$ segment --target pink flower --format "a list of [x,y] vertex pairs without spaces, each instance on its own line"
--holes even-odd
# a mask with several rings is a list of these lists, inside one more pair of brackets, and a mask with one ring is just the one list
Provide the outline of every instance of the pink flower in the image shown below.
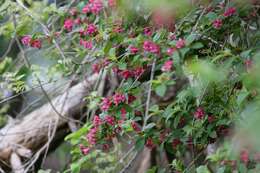
[[120,93],[117,93],[113,95],[113,101],[116,106],[120,104],[121,103],[125,102],[126,99],[124,95]]
[[123,70],[121,73],[120,71],[120,75],[125,79],[131,78],[133,75],[133,73],[129,70]]
[[32,47],[40,49],[42,45],[40,40],[38,39],[34,39],[36,40],[31,41],[31,45]]
[[144,72],[145,71],[143,67],[137,67],[133,72],[136,78],[141,76]]
[[112,69],[113,73],[118,74],[122,71],[123,70],[121,70],[117,67],[113,67]]
[[248,70],[252,69],[253,65],[253,61],[249,59],[245,61],[245,65],[247,70]]
[[91,35],[97,32],[97,27],[93,24],[89,24],[86,31],[87,34]]
[[76,25],[80,25],[81,23],[81,19],[80,18],[76,18],[74,21],[74,22]]
[[103,4],[101,0],[93,0],[92,3],[91,12],[94,14],[98,14],[103,8]]
[[131,124],[131,125],[135,132],[136,131],[138,134],[141,130],[140,126],[136,123],[137,122],[132,121]]
[[169,60],[165,62],[161,69],[163,72],[170,72],[172,68],[173,62],[172,60]]
[[92,145],[95,145],[96,143],[96,136],[98,129],[99,128],[95,127],[91,129],[90,130],[86,136],[87,141]]
[[160,47],[151,41],[144,41],[143,48],[144,50],[151,53],[158,54],[160,53]]
[[249,151],[246,149],[245,149],[241,151],[240,154],[240,159],[243,163],[247,165],[249,161]]
[[121,119],[124,120],[126,119],[126,116],[127,112],[125,108],[121,108],[120,113],[121,111]]
[[212,116],[208,116],[208,122],[210,123],[214,122],[215,118],[215,117],[211,115]]
[[103,4],[101,0],[90,0],[88,4],[87,4],[83,7],[82,12],[85,13],[85,14],[90,12],[94,14],[98,14],[103,8]]
[[85,41],[81,39],[80,40],[80,45],[84,46],[86,49],[92,49],[93,47],[92,41]]
[[26,46],[29,46],[31,41],[31,36],[23,36],[21,40],[22,44]]
[[222,27],[223,23],[221,19],[217,19],[213,21],[213,27],[216,29],[220,29]]
[[73,9],[70,9],[69,13],[71,13],[69,14],[73,16],[77,15],[77,9],[76,8],[72,8]]
[[109,148],[109,144],[103,144],[102,148],[104,151],[108,151],[110,147]]
[[147,148],[152,149],[156,146],[155,145],[153,142],[152,138],[148,138],[146,141],[146,145],[145,143],[146,147],[149,147]]
[[203,109],[204,108],[199,107],[199,109],[198,107],[195,113],[194,112],[194,117],[197,119],[203,119],[205,115],[205,113]]
[[115,124],[115,118],[111,116],[107,115],[105,118],[106,123],[112,126]]
[[168,54],[166,55],[172,56],[172,55],[176,50],[176,48],[168,48],[166,53]]
[[100,72],[100,68],[101,68],[99,64],[97,63],[96,63],[92,65],[92,71],[95,73],[99,73]]
[[111,7],[116,7],[117,3],[117,1],[115,0],[108,0],[108,5]]
[[147,36],[151,36],[153,33],[150,27],[145,27],[144,30],[144,34]]
[[118,33],[122,33],[124,31],[122,27],[120,26],[116,26],[113,30],[113,32]]
[[176,39],[176,35],[174,34],[170,34],[169,37],[170,40],[172,41]]
[[64,27],[67,31],[71,32],[69,31],[72,31],[73,25],[74,23],[72,19],[66,19],[64,22]]
[[91,5],[89,4],[87,4],[83,7],[82,12],[83,13],[85,14],[90,12],[91,10]]
[[172,146],[175,150],[181,143],[182,142],[178,139],[174,139],[172,142]]
[[129,94],[128,97],[128,104],[130,104],[137,99],[136,98],[134,95]]
[[101,103],[101,108],[103,111],[107,111],[111,106],[112,104],[111,100],[108,98],[103,98],[102,105]]
[[234,15],[236,12],[236,8],[235,7],[231,7],[229,8],[225,11],[223,15],[226,17],[228,17]]
[[130,45],[129,48],[131,54],[135,54],[138,53],[138,48],[134,46]]
[[95,115],[93,121],[93,125],[96,127],[100,126],[102,123],[102,121],[98,115]]
[[164,142],[166,137],[167,137],[170,132],[170,129],[166,129],[160,133],[159,138],[159,142],[162,143]]
[[80,147],[79,145],[81,151],[83,155],[85,155],[89,154],[90,150],[90,148],[88,147],[86,147],[81,144],[80,143]]
[[176,48],[180,49],[184,47],[185,45],[185,40],[181,38],[176,42]]
[[102,66],[105,67],[109,65],[110,64],[110,60],[107,58],[105,58],[102,62]]

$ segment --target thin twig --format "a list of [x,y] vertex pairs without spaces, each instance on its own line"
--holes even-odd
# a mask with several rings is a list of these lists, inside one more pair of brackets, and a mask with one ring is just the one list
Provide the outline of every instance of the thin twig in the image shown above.
[[148,120],[149,114],[150,103],[152,88],[152,82],[154,78],[155,68],[156,63],[156,59],[154,58],[152,65],[151,73],[150,78],[148,91],[146,103],[146,108],[145,112],[144,121],[142,129],[143,131],[145,127]]

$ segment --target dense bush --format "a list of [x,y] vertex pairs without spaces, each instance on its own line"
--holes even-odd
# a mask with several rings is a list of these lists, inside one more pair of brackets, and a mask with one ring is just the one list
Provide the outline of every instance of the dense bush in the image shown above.
[[[65,139],[70,141],[73,146],[71,150],[73,158],[69,172],[79,172],[81,168],[91,168],[99,173],[89,162],[95,157],[111,158],[101,163],[107,165],[107,172],[115,172],[127,169],[128,164],[115,164],[116,160],[112,156],[118,148],[112,141],[116,138],[135,144],[134,148],[123,156],[123,163],[133,162],[137,152],[146,147],[158,155],[165,152],[170,163],[166,166],[156,165],[147,172],[196,172],[200,173],[215,172],[259,172],[258,134],[259,94],[259,39],[260,33],[259,6],[256,2],[220,1],[205,2],[201,4],[191,5],[188,1],[124,0],[90,0],[70,3],[68,9],[51,5],[43,9],[39,8],[41,3],[33,3],[30,8],[23,5],[23,1],[18,1],[18,7],[15,2],[7,1],[0,11],[8,11],[9,15],[0,30],[5,37],[18,37],[24,49],[49,50],[48,54],[52,55],[56,63],[49,68],[50,77],[57,72],[68,78],[74,75],[84,78],[95,73],[99,74],[101,83],[107,80],[111,83],[109,88],[102,94],[97,86],[85,100],[87,109],[85,114],[86,122],[79,130],[68,135]],[[27,89],[23,78],[28,73],[34,73],[37,80],[37,67],[28,64],[19,69],[6,70],[10,59],[6,59],[1,63],[0,72],[3,78],[9,81],[10,89],[21,92]],[[31,30],[31,24],[37,29]],[[209,151],[212,147],[217,149]],[[15,13],[19,14],[17,19]]]

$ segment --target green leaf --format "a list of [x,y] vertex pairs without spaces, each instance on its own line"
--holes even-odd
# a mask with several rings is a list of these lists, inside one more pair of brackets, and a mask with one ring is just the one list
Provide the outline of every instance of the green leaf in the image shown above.
[[155,92],[156,90],[156,94],[162,97],[165,95],[167,89],[166,85],[162,84],[162,85],[157,86]]
[[155,126],[157,125],[154,123],[151,123],[147,124],[144,128],[144,130],[148,130],[154,127]]
[[198,173],[210,173],[210,172],[206,166],[201,166],[197,168],[196,171]]
[[71,172],[74,173],[79,173],[80,171],[80,164],[78,163],[72,163],[71,166]]
[[236,101],[239,106],[243,103],[248,96],[249,96],[250,92],[249,92],[244,89],[241,91],[240,91],[237,97],[237,100]]
[[218,17],[218,15],[217,14],[213,12],[209,12],[206,16],[210,21],[213,21],[217,19]]
[[143,138],[138,138],[136,141],[135,148],[139,151],[143,148],[145,143],[145,139]]
[[195,34],[190,34],[185,40],[186,45],[189,46],[192,42],[193,44],[194,39],[195,41],[196,39],[197,38]]
[[192,49],[200,49],[204,47],[204,45],[200,42],[196,42],[194,43],[189,47]]

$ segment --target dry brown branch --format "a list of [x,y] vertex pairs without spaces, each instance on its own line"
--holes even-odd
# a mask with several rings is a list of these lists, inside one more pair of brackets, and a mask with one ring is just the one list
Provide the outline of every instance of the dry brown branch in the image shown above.
[[[11,154],[18,149],[21,148],[27,149],[27,151],[31,151],[33,153],[39,150],[48,140],[49,122],[54,122],[58,117],[58,121],[57,128],[59,129],[67,123],[67,120],[60,117],[57,114],[50,105],[51,104],[47,103],[45,105],[27,115],[20,122],[9,125],[0,130],[0,159],[9,162]],[[80,109],[83,98],[84,98],[93,86],[98,76],[94,75],[87,80],[76,85],[69,90],[68,95],[64,94],[53,99],[52,103],[54,103],[55,108],[65,116],[71,115],[75,115],[78,111]],[[61,110],[65,98],[66,100],[63,110]],[[19,157],[25,157],[24,155]]]

